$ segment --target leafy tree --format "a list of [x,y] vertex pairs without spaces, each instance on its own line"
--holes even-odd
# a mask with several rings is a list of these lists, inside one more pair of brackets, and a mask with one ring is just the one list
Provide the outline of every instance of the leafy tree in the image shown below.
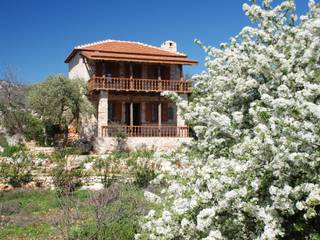
[[15,72],[11,67],[7,67],[3,75],[3,79],[0,83],[0,116],[1,124],[6,130],[7,134],[12,135],[18,134],[21,138],[25,138],[27,140],[36,140],[39,144],[44,144],[44,140],[45,138],[43,128],[44,130],[44,124],[31,113],[28,109],[25,102],[26,98],[26,94],[27,86],[19,83],[18,82]]
[[66,144],[68,133],[68,125],[75,122],[79,128],[81,116],[93,113],[93,107],[86,97],[86,87],[84,82],[80,79],[73,79],[73,80],[61,75],[49,76],[47,80],[41,83],[32,86],[28,92],[27,98],[28,106],[46,123],[50,125],[58,125],[64,133],[64,145]]
[[309,1],[309,12],[298,20],[293,0],[284,1],[277,6],[273,7],[270,0],[264,0],[261,7],[254,1],[250,4],[244,4],[243,8],[246,14],[254,23],[252,27],[246,27],[228,43],[222,44],[220,48],[203,47],[209,55],[206,61],[207,72],[197,76],[195,88],[197,93],[189,104],[173,94],[168,95],[176,99],[187,121],[193,125],[198,139],[180,153],[173,155],[170,161],[165,161],[158,179],[168,185],[162,198],[162,210],[149,212],[142,227],[141,233],[135,237],[142,239],[311,239],[320,239],[320,123],[320,7],[313,1]]
[[7,67],[4,72],[2,81],[0,81],[0,106],[1,124],[5,127],[9,134],[15,134],[20,133],[20,134],[24,132],[24,127],[25,97],[25,87],[21,84],[18,83],[16,75],[13,69],[9,67]]

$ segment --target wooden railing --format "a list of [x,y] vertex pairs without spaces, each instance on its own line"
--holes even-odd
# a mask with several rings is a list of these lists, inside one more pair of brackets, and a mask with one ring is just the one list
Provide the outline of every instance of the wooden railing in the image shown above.
[[145,79],[127,78],[105,77],[94,77],[89,80],[89,91],[98,90],[106,90],[129,91],[133,91],[154,92],[171,91],[183,93],[188,93],[192,91],[191,81],[183,80],[167,80]]
[[[186,126],[181,127],[173,126],[167,126],[161,125],[163,126],[121,126],[122,130],[126,133],[128,137],[189,137],[189,128]],[[106,126],[102,126],[102,136],[105,137],[114,137],[119,130],[119,127]]]

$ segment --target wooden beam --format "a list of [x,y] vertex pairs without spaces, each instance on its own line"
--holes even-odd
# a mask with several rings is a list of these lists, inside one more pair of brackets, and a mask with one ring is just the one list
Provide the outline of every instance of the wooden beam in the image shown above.
[[157,96],[138,96],[121,94],[117,95],[109,94],[109,100],[112,101],[117,101],[128,102],[132,101],[137,102],[154,102],[158,101],[165,102],[172,102],[169,100],[165,97],[161,96],[160,98]]

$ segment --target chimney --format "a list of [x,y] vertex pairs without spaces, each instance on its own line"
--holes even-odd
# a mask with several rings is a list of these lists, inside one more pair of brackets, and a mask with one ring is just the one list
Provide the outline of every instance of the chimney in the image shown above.
[[161,44],[161,48],[172,52],[177,52],[177,46],[176,42],[169,40],[165,41],[165,42]]

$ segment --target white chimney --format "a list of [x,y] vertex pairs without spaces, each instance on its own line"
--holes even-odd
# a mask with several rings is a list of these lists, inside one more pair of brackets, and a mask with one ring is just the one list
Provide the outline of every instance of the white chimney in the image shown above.
[[169,51],[173,52],[177,52],[177,46],[176,42],[169,40],[165,41],[165,42],[161,44],[161,48],[162,48]]

